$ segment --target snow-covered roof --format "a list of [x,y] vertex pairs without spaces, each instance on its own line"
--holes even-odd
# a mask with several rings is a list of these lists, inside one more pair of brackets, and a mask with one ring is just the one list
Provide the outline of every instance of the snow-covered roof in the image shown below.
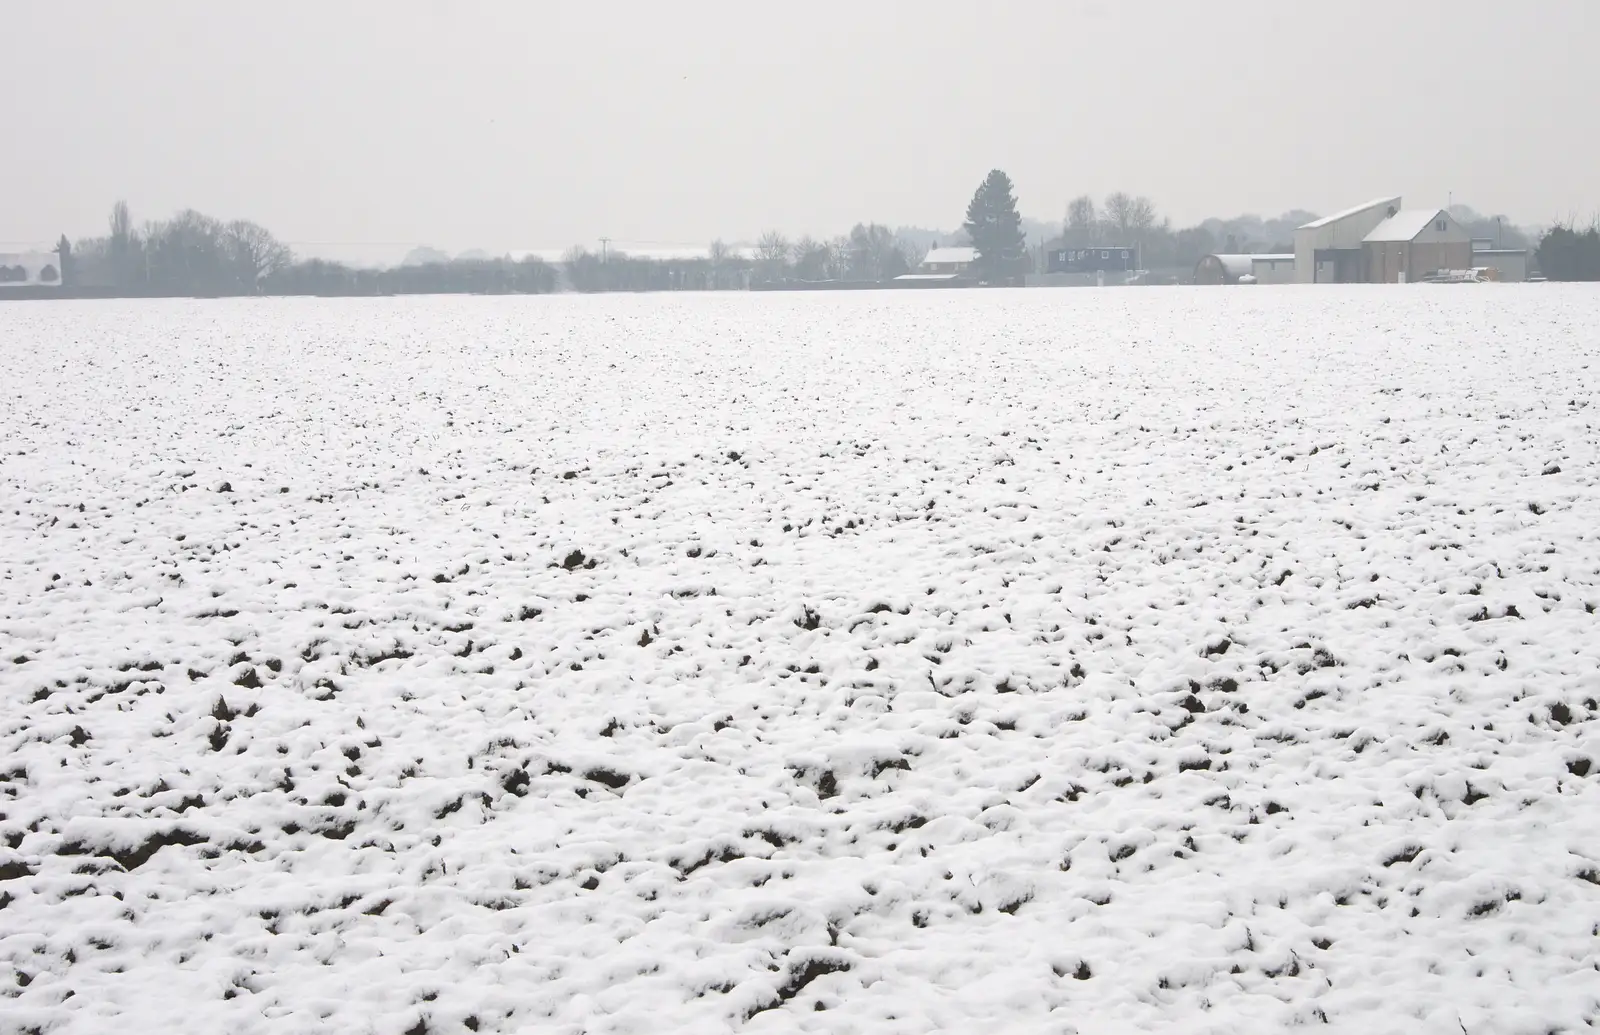
[[973,263],[977,258],[977,252],[975,247],[967,246],[948,246],[931,249],[922,260],[922,264]]
[[1364,242],[1383,243],[1411,242],[1435,220],[1445,215],[1443,210],[1437,208],[1401,210],[1378,225],[1364,238]]
[[1400,197],[1387,197],[1375,199],[1357,206],[1323,217],[1303,225],[1298,229],[1313,229],[1323,227],[1381,206],[1392,205],[1398,208],[1401,202]]
[[897,281],[951,281],[960,279],[961,274],[953,273],[909,273],[892,278]]

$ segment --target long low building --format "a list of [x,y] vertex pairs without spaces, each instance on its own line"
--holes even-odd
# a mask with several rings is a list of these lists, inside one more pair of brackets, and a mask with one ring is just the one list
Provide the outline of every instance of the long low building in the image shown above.
[[1529,277],[1531,263],[1529,250],[1525,248],[1497,248],[1491,244],[1481,245],[1474,241],[1471,263],[1472,268],[1494,270],[1493,279],[1509,283],[1524,283]]
[[1295,256],[1291,254],[1216,254],[1205,255],[1197,264],[1194,273],[1194,283],[1201,285],[1216,285],[1250,283],[1259,284],[1280,284],[1293,283],[1295,279]]

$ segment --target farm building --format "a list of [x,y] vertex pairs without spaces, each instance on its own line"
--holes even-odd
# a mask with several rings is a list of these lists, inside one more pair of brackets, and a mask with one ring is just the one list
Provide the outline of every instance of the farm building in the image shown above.
[[925,255],[915,272],[923,274],[962,274],[970,272],[977,259],[977,248],[967,246],[934,247]]
[[1068,273],[1131,272],[1138,268],[1138,253],[1132,246],[1115,246],[1054,248],[1047,253],[1045,272],[1049,274]]
[[1494,279],[1504,282],[1521,283],[1528,279],[1531,264],[1529,250],[1524,248],[1495,248],[1493,242],[1473,240],[1471,266],[1480,269],[1491,269],[1497,272]]
[[1302,283],[1358,283],[1367,281],[1365,239],[1380,224],[1399,213],[1402,206],[1400,197],[1379,198],[1303,225],[1294,231],[1295,259],[1295,281]]
[[1470,233],[1444,209],[1401,210],[1378,225],[1364,239],[1366,258],[1366,281],[1374,283],[1415,282],[1440,271],[1469,269],[1473,263]]
[[893,282],[905,286],[935,286],[942,284],[962,285],[972,282],[973,268],[977,259],[977,249],[969,246],[936,247],[930,249],[913,272],[896,277]]
[[59,257],[52,252],[0,254],[0,290],[11,288],[60,287],[62,283]]
[[1197,263],[1194,274],[1194,283],[1203,285],[1237,284],[1241,283],[1274,284],[1293,283],[1295,278],[1295,256],[1291,254],[1212,254],[1204,257]]

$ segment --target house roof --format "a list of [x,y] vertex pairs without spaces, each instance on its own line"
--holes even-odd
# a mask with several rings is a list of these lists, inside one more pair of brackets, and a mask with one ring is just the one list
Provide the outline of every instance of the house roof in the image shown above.
[[968,246],[949,246],[931,249],[922,260],[922,264],[971,263],[976,262],[977,254],[976,248]]
[[1412,209],[1400,211],[1377,226],[1364,238],[1364,242],[1383,243],[1400,243],[1412,241],[1436,219],[1444,215],[1443,209]]
[[955,281],[961,279],[962,274],[952,273],[933,274],[925,273],[909,273],[892,278],[897,281]]
[[1398,207],[1402,201],[1399,197],[1386,197],[1375,199],[1357,206],[1318,219],[1303,225],[1298,229],[1314,229],[1323,227],[1381,206],[1392,205]]

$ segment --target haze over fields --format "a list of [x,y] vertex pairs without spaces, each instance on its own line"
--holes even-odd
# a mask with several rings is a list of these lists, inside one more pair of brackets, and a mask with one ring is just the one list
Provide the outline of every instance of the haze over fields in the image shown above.
[[34,246],[100,229],[111,200],[124,197],[146,219],[188,208],[267,225],[300,254],[395,262],[411,247],[557,250],[607,237],[642,248],[752,239],[769,228],[826,238],[858,223],[953,228],[976,181],[995,166],[1012,174],[1026,215],[1057,223],[1073,196],[1149,195],[1180,226],[1241,213],[1332,212],[1366,198],[1402,193],[1415,206],[1461,200],[1528,226],[1600,212],[1600,142],[1583,131],[1600,88],[1600,25],[1589,1],[1345,0],[1333,6],[1250,0],[1204,5],[1175,0],[1135,4],[1023,0],[980,10],[956,0],[760,5],[722,0],[680,4],[445,6],[419,0],[330,4],[12,4],[5,17],[0,59],[8,77],[0,197],[8,198],[0,239]]

